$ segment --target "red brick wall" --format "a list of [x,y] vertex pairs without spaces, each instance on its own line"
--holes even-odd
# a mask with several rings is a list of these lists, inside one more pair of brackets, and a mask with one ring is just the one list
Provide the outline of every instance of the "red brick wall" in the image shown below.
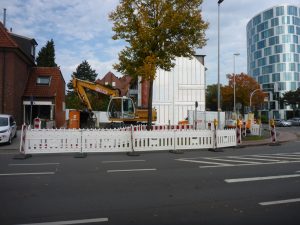
[[[15,118],[19,127],[23,122],[23,115],[22,96],[26,87],[29,71],[27,64],[25,63],[19,55],[12,50],[10,52],[9,50],[5,52],[1,51],[0,58],[1,77],[0,86],[0,100],[1,104],[0,109],[0,113],[12,114]],[[3,62],[4,64],[3,57],[5,53],[5,78],[3,72]],[[4,87],[4,96],[1,96],[3,92],[2,87]],[[4,79],[4,85],[2,84]]]
[[55,101],[55,112],[56,126],[59,128],[64,126],[65,124],[65,112],[63,108],[63,102],[65,102],[65,82],[61,79],[63,78],[56,77],[56,79],[60,79],[59,85],[57,88],[57,93]]

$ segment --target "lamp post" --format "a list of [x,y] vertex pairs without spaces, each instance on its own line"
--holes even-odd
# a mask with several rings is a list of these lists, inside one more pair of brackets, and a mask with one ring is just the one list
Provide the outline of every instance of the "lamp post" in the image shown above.
[[252,111],[251,108],[252,102],[252,98],[255,92],[260,90],[261,89],[257,89],[253,91],[250,93],[250,102],[249,100],[250,104],[249,102],[250,111]]
[[236,87],[235,72],[235,57],[240,55],[240,53],[234,53],[233,56],[233,84],[234,100],[234,105],[233,110],[235,116],[236,114]]
[[217,98],[218,102],[218,128],[221,129],[220,116],[221,107],[220,104],[220,4],[225,0],[218,0],[218,86],[217,84],[218,88],[218,94]]

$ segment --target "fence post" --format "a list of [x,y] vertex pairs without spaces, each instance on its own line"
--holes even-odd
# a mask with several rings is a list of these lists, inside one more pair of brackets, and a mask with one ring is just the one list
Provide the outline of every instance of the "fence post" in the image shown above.
[[76,153],[74,156],[74,158],[85,158],[87,157],[87,153],[83,153],[82,151],[83,145],[83,136],[82,138],[83,134],[82,136],[83,132],[83,129],[80,129],[80,153]]
[[[131,126],[131,130],[130,128],[131,134],[131,145],[132,151],[131,152],[127,152],[127,155],[130,156],[139,156],[140,154],[135,151],[134,150],[134,140],[133,136],[134,128],[132,124]],[[138,133],[138,130],[137,131]]]
[[28,128],[26,124],[24,123],[22,126],[20,141],[20,143],[19,154],[14,156],[13,159],[26,159],[30,157],[32,157],[32,155],[28,154],[27,155],[24,147],[24,146],[26,143],[26,133]]

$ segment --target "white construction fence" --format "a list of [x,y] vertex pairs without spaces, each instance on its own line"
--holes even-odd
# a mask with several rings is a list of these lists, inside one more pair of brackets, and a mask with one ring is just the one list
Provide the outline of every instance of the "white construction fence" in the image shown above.
[[176,126],[168,127],[174,129],[156,129],[148,131],[141,127],[133,127],[129,128],[108,130],[104,129],[30,129],[25,126],[22,130],[22,135],[20,147],[20,152],[23,154],[61,153],[93,153],[116,152],[128,152],[174,150],[205,149],[237,146],[235,129],[221,130],[203,130],[183,129]]

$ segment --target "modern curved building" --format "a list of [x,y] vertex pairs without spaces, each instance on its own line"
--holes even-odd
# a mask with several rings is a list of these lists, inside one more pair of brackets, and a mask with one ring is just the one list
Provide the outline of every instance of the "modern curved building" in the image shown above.
[[261,86],[264,91],[269,92],[269,102],[265,107],[265,111],[271,118],[287,118],[291,117],[292,109],[279,100],[283,93],[300,88],[300,6],[286,4],[282,4],[268,9],[254,16],[247,24],[247,60],[248,74],[254,77]]

